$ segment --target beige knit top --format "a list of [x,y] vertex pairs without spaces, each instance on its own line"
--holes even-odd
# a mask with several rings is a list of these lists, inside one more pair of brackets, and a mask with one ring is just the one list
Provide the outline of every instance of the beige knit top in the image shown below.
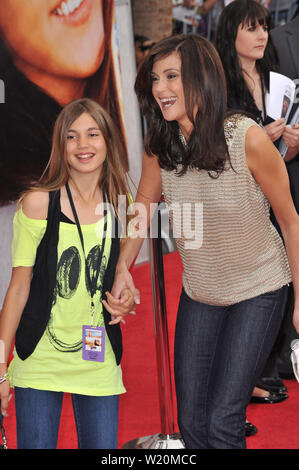
[[233,170],[227,161],[227,169],[216,179],[211,178],[206,170],[188,170],[184,176],[179,177],[175,171],[161,170],[163,190],[179,252],[183,263],[183,285],[186,292],[192,299],[211,305],[230,305],[279,288],[291,281],[291,275],[283,242],[269,218],[269,203],[248,169],[245,152],[245,136],[249,127],[257,124],[246,116],[234,115],[225,122],[225,134]]

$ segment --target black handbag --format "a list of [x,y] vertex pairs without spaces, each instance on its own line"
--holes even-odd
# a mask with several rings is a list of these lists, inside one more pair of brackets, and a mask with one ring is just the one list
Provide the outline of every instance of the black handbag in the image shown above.
[[18,356],[23,360],[32,354],[44,332],[48,323],[50,316],[56,280],[57,250],[59,235],[60,210],[60,190],[49,193],[49,202],[46,231],[37,249],[35,264],[33,270],[29,296],[21,317],[15,338],[15,345]]

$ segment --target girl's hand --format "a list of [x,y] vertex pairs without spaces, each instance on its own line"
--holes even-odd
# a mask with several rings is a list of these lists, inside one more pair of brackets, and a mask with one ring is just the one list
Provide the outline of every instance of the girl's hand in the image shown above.
[[[130,289],[124,288],[121,292],[120,298],[118,299],[114,297],[110,292],[106,292],[107,300],[102,301],[106,309],[112,315],[112,319],[109,323],[111,326],[120,322],[125,323],[124,317],[128,314],[136,315],[135,308],[135,303],[134,296]],[[139,291],[135,288],[135,295],[139,295]]]
[[281,118],[265,126],[264,127],[264,128],[272,142],[274,142],[281,137],[285,129],[285,118]]

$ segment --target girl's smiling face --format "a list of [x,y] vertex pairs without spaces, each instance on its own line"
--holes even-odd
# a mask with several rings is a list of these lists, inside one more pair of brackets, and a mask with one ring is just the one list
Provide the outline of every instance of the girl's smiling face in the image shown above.
[[104,28],[102,6],[102,0],[5,0],[5,8],[0,8],[0,27],[1,33],[11,52],[16,65],[22,64],[29,68],[50,74],[75,78],[86,78],[95,72],[99,67],[103,59],[104,51]]
[[66,156],[67,162],[70,168],[70,174],[74,173],[79,173],[83,174],[97,172],[100,176],[103,164],[106,158],[107,148],[103,135],[96,121],[88,113],[84,112],[72,123],[68,131],[66,145]]

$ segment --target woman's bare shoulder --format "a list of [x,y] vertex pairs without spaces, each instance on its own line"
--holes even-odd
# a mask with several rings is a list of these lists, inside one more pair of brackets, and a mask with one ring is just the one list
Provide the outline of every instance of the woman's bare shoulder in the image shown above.
[[25,215],[30,218],[34,219],[45,220],[47,217],[49,201],[49,195],[48,191],[36,190],[26,193],[22,201],[22,209]]

